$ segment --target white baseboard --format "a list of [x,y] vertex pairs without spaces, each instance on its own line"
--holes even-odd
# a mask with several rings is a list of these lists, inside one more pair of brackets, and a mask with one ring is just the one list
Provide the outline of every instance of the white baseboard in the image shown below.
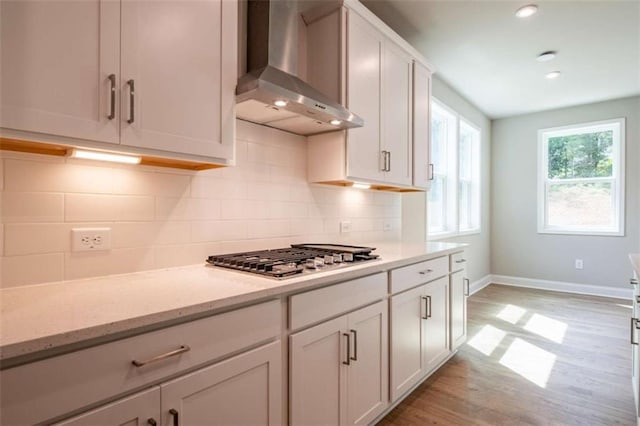
[[471,296],[472,295],[477,292],[481,290],[487,286],[492,283],[492,275],[489,274],[484,277],[470,284],[469,292]]
[[[534,279],[500,275],[490,275],[490,282],[492,283],[520,287],[539,289],[545,290],[598,296],[630,300],[633,294],[633,289],[618,288],[614,287],[597,286],[575,283]],[[484,281],[486,277],[481,280],[479,281]]]

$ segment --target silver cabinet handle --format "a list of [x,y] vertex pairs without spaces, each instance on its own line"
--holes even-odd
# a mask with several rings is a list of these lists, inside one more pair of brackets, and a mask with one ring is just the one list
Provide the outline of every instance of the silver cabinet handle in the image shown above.
[[347,352],[346,361],[341,362],[345,365],[350,365],[351,357],[351,340],[350,342],[351,335],[348,333],[343,333],[343,337],[344,335],[347,339]]
[[353,334],[354,348],[354,353],[353,357],[350,357],[351,360],[356,361],[357,361],[357,355],[358,351],[357,346],[357,331],[353,329],[352,329],[349,331]]
[[135,80],[131,79],[127,81],[127,85],[129,86],[129,119],[126,121],[130,124],[134,123],[135,117],[134,109],[135,105],[135,90],[134,81]]
[[109,120],[113,120],[115,117],[115,110],[116,82],[116,78],[115,74],[111,74],[107,77],[110,83],[109,94],[110,103],[109,110],[109,114],[107,117]]
[[637,319],[633,317],[631,317],[630,330],[630,343],[634,345],[638,345],[638,341],[634,341],[634,328],[638,328],[637,325]]
[[387,172],[391,171],[391,152],[389,151],[383,150],[382,153],[382,171]]
[[638,279],[634,278],[631,278],[630,281],[630,285],[638,285]]
[[470,290],[470,281],[468,278],[464,278],[463,280],[465,284],[465,289],[464,294],[465,296],[469,296]]
[[431,162],[428,166],[428,180],[434,180],[434,164],[432,163]]
[[419,271],[419,274],[424,275],[434,272],[433,271],[432,269],[425,269],[427,270]]
[[172,409],[169,410],[169,414],[173,417],[173,426],[179,426],[179,415],[178,411],[172,408]]
[[143,361],[133,360],[132,363],[134,366],[139,367],[162,360],[187,352],[191,349],[188,345],[183,345],[177,349],[151,358]]
[[425,315],[421,317],[426,320],[430,318],[429,311],[429,306],[428,297],[430,296],[421,296],[421,299],[424,301],[425,305]]
[[456,260],[455,263],[459,264],[467,262],[466,261],[466,259],[462,258],[463,259]]
[[153,418],[149,418],[147,421],[147,424],[151,426],[157,426],[157,422]]
[[640,304],[640,295],[637,295],[636,298],[636,303]]

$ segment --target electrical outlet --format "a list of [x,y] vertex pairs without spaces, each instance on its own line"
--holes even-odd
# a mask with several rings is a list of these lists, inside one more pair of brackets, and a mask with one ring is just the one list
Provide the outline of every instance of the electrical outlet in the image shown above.
[[340,224],[340,232],[343,233],[350,233],[352,230],[352,222],[350,221],[341,221]]
[[575,269],[583,270],[583,260],[581,259],[575,259]]
[[74,228],[71,230],[72,246],[72,252],[91,251],[96,251],[109,250],[111,247],[111,228]]

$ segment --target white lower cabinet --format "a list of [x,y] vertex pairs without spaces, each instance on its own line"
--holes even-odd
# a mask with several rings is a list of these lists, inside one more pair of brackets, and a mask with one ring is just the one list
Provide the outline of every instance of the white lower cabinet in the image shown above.
[[451,301],[451,350],[454,350],[466,341],[467,333],[467,303],[466,299],[469,294],[469,281],[466,277],[466,270],[463,269],[450,275]]
[[426,308],[428,308],[423,323],[423,332],[424,350],[425,368],[427,372],[432,372],[449,353],[448,327],[449,301],[449,284],[446,277],[430,283],[425,286]]
[[448,278],[446,276],[432,282],[393,296],[391,300],[391,397],[393,402],[403,395],[435,368],[449,355],[448,328],[449,299],[448,294]]
[[160,388],[156,386],[148,390],[140,392],[128,397],[106,405],[64,421],[55,424],[55,426],[118,425],[139,426],[160,424]]
[[265,425],[274,426],[282,424],[281,377],[281,345],[279,340],[168,382],[56,424],[60,426],[73,426],[90,425],[95,426],[138,425],[193,426],[202,425]]
[[161,385],[162,424],[167,426],[174,425],[186,426],[191,425],[267,425],[274,426],[282,424],[281,383],[282,376],[281,365],[281,341],[277,341],[197,371]]
[[387,306],[386,302],[380,302],[323,323],[290,336],[290,409],[291,413],[290,425],[352,425],[369,424],[388,407],[388,348],[387,344],[388,328]]

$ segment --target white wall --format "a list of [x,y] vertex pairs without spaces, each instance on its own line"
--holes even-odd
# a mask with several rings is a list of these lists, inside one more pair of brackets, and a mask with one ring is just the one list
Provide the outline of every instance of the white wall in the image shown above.
[[[482,129],[481,142],[481,233],[440,240],[451,242],[471,244],[467,250],[468,262],[468,276],[472,282],[479,280],[490,274],[490,256],[491,252],[490,235],[491,219],[490,221],[491,189],[490,181],[491,175],[490,165],[491,147],[491,121],[479,110],[436,76],[433,80],[432,95],[460,114],[464,118]],[[404,241],[413,241],[424,238],[426,227],[425,199],[425,194],[415,193],[417,194],[404,194],[402,202],[402,235]]]
[[[354,243],[400,239],[400,194],[308,185],[306,178],[307,138],[244,122],[237,121],[237,166],[199,172],[184,172],[173,169],[117,165],[4,151],[0,153],[1,225],[0,228],[1,286],[5,287],[201,263],[209,254],[285,246],[293,242],[337,242]],[[70,253],[70,228],[111,226],[113,249],[105,252],[87,253]],[[353,233],[339,235],[340,219],[352,220]],[[384,221],[392,223],[392,230],[383,232]]]
[[[627,288],[631,268],[627,257],[628,253],[640,251],[640,144],[640,97],[634,97],[495,120],[493,124],[492,171],[492,256],[491,269],[493,274],[584,284]],[[602,120],[626,116],[626,226],[624,237],[578,236],[538,234],[536,218],[537,188],[537,129]],[[584,259],[584,270],[576,270],[573,263],[576,258]]]

